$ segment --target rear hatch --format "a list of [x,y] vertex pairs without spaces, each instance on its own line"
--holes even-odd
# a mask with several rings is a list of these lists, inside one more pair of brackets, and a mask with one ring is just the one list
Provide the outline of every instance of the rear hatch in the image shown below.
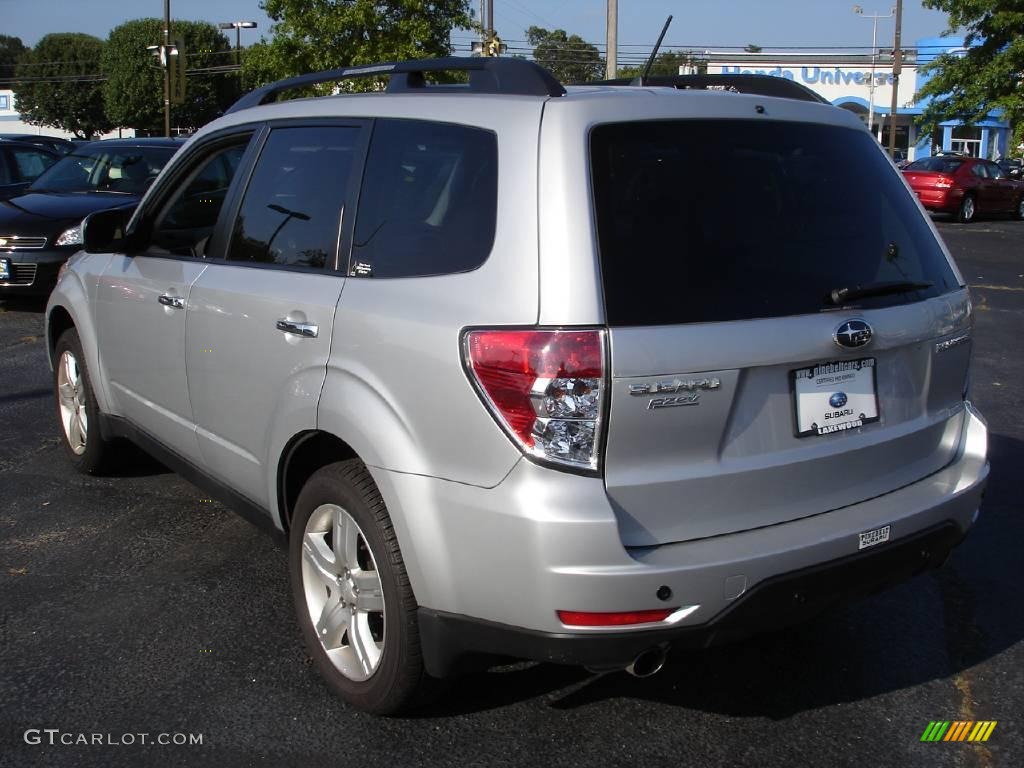
[[968,298],[936,237],[869,133],[850,128],[797,122],[738,120],[662,120],[598,125],[591,132],[592,173],[612,376],[604,475],[626,546],[648,546],[740,531],[830,511],[891,491],[937,471],[953,458],[959,438],[968,354]]

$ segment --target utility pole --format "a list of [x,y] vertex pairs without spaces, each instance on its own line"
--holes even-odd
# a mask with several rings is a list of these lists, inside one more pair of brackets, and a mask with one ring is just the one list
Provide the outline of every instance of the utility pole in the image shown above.
[[617,76],[617,0],[607,0],[606,43],[606,79],[615,79]]
[[890,115],[890,130],[888,146],[890,157],[895,157],[896,120],[898,105],[898,94],[899,82],[902,65],[901,34],[901,28],[903,0],[896,0],[896,9],[894,43],[893,50],[893,86]]
[[164,110],[164,135],[170,138],[170,63],[168,57],[170,46],[170,0],[164,0],[164,20],[163,39],[162,43],[163,47],[163,88]]
[[872,20],[872,42],[871,65],[871,79],[869,85],[869,111],[867,124],[870,132],[875,136],[874,125],[874,107],[875,103],[874,99],[876,83],[877,47],[877,25],[879,19],[887,19],[893,17],[895,13],[895,8],[891,9],[889,14],[881,15],[877,13],[871,14],[865,14],[861,6],[855,5],[853,9],[855,14],[861,15],[863,17]]

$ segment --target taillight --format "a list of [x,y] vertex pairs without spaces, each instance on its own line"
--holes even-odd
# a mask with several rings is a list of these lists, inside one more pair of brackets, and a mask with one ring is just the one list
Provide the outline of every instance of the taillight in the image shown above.
[[472,380],[496,419],[523,451],[532,457],[558,465],[595,470],[599,461],[600,431],[605,389],[604,332],[600,330],[474,330],[465,333],[463,352]]
[[953,178],[946,176],[941,176],[935,180],[935,186],[938,188],[951,188],[954,184]]

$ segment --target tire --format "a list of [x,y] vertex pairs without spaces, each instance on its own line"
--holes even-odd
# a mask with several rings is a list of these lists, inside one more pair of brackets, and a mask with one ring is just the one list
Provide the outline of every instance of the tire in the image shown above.
[[289,569],[296,612],[309,653],[328,685],[348,703],[363,711],[381,715],[394,714],[426,702],[437,687],[437,681],[427,675],[422,660],[415,598],[408,578],[392,522],[374,481],[361,461],[354,459],[327,465],[313,474],[300,492],[291,525],[289,548]]
[[100,433],[100,413],[79,337],[76,330],[72,328],[64,332],[57,341],[54,351],[54,389],[58,422],[66,455],[76,470],[86,474],[99,474],[110,464],[113,448],[110,441],[104,439]]
[[971,223],[975,218],[977,213],[976,208],[976,202],[973,194],[966,194],[963,198],[955,219],[960,223]]
[[1017,201],[1013,213],[1013,217],[1018,220],[1024,220],[1024,194]]

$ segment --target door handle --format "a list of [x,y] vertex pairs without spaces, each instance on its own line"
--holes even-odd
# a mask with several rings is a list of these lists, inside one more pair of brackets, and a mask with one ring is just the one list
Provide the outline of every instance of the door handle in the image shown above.
[[287,333],[309,338],[316,338],[319,332],[318,325],[311,323],[298,322],[285,318],[279,319],[276,323],[276,328],[280,331]]
[[165,306],[176,309],[181,309],[185,307],[185,299],[182,297],[166,294],[161,294],[158,298],[159,303]]

